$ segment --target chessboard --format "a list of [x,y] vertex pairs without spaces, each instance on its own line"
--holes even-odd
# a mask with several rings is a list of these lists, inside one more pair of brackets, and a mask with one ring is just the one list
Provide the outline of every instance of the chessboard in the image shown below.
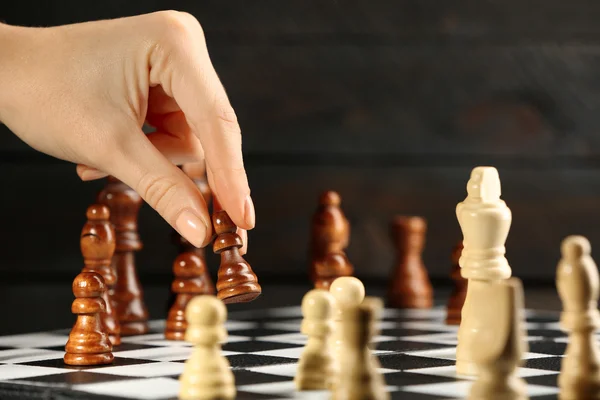
[[[114,347],[114,364],[94,367],[72,367],[64,364],[62,357],[70,329],[5,336],[0,337],[0,399],[147,399],[158,400],[177,399],[179,387],[178,378],[191,351],[191,345],[183,341],[164,340],[164,320],[150,321],[150,332],[146,335],[123,337],[121,345]],[[392,399],[460,399],[466,397],[472,381],[471,377],[457,376],[454,365],[458,326],[445,325],[446,310],[443,305],[428,309],[384,309],[378,334],[374,339],[374,353],[379,359],[383,376]],[[229,336],[222,348],[233,369],[237,388],[237,399],[329,399],[330,393],[324,391],[296,392],[293,381],[299,358],[307,339],[300,331],[302,316],[300,307],[282,307],[230,312],[226,325]],[[518,373],[527,383],[530,399],[557,399],[557,380],[568,337],[559,328],[558,313],[525,310],[528,348]]]

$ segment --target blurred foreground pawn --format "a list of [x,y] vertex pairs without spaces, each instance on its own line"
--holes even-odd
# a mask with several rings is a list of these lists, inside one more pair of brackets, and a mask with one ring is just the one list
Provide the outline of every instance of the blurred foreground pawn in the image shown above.
[[179,379],[180,385],[179,400],[227,400],[236,398],[236,391],[234,377],[227,359],[221,352],[221,343],[226,341],[227,335],[224,324],[227,318],[227,310],[222,301],[211,295],[201,295],[193,298],[189,303],[185,312],[185,316],[188,322],[188,327],[184,339],[193,345],[191,357],[185,362],[184,370]]
[[106,287],[100,274],[92,272],[82,272],[75,279],[72,286],[75,297],[72,306],[72,312],[77,315],[77,319],[69,335],[68,341],[65,347],[66,353],[64,357],[65,364],[78,366],[101,365],[113,363],[114,358],[112,351],[112,347],[107,330],[102,321],[101,313],[106,313],[106,308],[102,296]]
[[599,279],[597,267],[591,256],[591,247],[589,241],[583,236],[569,236],[563,240],[561,248],[562,256],[557,269],[556,285],[563,305],[563,310],[560,321],[561,327],[569,334],[569,338],[558,381],[561,390],[560,399],[578,400],[583,399],[600,399],[600,358],[595,337],[595,332],[600,324],[600,316],[597,308],[599,293]]
[[370,347],[373,337],[376,333],[381,311],[384,303],[378,298],[366,297],[362,304],[344,307],[342,313],[342,330],[344,343],[343,350],[340,354],[340,368],[337,381],[332,389],[332,400],[362,400],[366,399],[381,400],[390,399],[383,376],[378,370],[380,366],[379,362],[373,354]]
[[476,286],[472,293],[473,306],[471,317],[477,322],[471,326],[477,328],[466,333],[471,336],[469,343],[472,347],[472,360],[477,365],[478,378],[472,385],[469,396],[469,400],[528,400],[525,381],[517,376],[517,368],[522,362],[522,357],[528,350],[525,327],[523,319],[523,291],[521,282],[517,277],[506,280],[495,281],[486,287]]
[[418,217],[397,216],[392,222],[391,231],[392,237],[397,253],[397,257],[388,292],[388,304],[394,308],[431,308],[433,304],[433,290],[425,267],[422,260],[422,253],[424,248],[427,225],[425,219]]
[[228,215],[224,210],[214,211],[212,218],[213,225],[216,236],[213,245],[213,252],[221,255],[221,261],[218,273],[217,290],[217,297],[227,304],[232,303],[250,302],[255,299],[261,294],[262,290],[257,278],[251,267],[240,254],[239,250],[243,245],[241,238],[236,232],[237,228]]
[[115,308],[113,307],[109,292],[114,286],[116,281],[116,277],[111,264],[112,257],[115,249],[115,233],[112,224],[109,222],[110,214],[108,207],[98,204],[94,204],[87,208],[87,221],[82,230],[80,237],[80,246],[84,261],[84,267],[82,272],[95,272],[101,275],[106,285],[107,289],[102,292],[102,299],[104,300],[106,312],[99,314],[109,334],[110,340],[113,346],[117,346],[121,343],[120,332],[120,325],[117,318]]
[[301,391],[308,390],[327,390],[333,373],[334,364],[331,349],[330,335],[332,330],[332,319],[335,300],[331,294],[325,290],[313,289],[304,296],[302,303],[303,319],[300,332],[308,336],[308,341],[299,360],[297,373],[294,379],[297,390]]
[[107,184],[98,196],[98,202],[104,204],[109,207],[111,223],[114,225],[116,237],[116,249],[113,257],[112,264],[116,271],[117,281],[113,292],[110,296],[114,302],[118,319],[121,326],[121,336],[127,336],[143,334],[148,332],[148,312],[143,299],[143,290],[137,274],[135,260],[135,252],[141,249],[142,245],[138,232],[137,218],[143,199],[131,188],[113,177],[108,177]]
[[344,351],[344,337],[342,315],[342,309],[349,307],[355,307],[361,304],[365,297],[365,289],[363,283],[358,279],[354,277],[340,277],[331,284],[329,291],[332,295],[334,299],[333,330],[331,337],[331,343],[334,360],[333,377],[330,384],[334,386],[337,381],[337,375],[339,374],[341,358]]
[[446,324],[451,325],[460,325],[461,321],[462,308],[466,297],[468,282],[461,274],[461,270],[459,262],[463,247],[462,241],[457,244],[458,245],[454,248],[451,259],[452,263],[451,277],[454,282],[454,289],[449,298],[447,305]]
[[177,295],[175,301],[169,311],[166,323],[165,338],[169,340],[184,340],[187,324],[185,317],[185,310],[190,300],[195,296],[203,294],[212,294],[210,288],[210,282],[205,282],[206,270],[206,266],[203,259],[192,252],[186,252],[179,255],[173,263],[173,271],[175,276],[171,290]]
[[309,276],[316,289],[328,289],[331,283],[337,278],[343,276],[351,276],[355,270],[345,254],[345,249],[349,244],[350,226],[340,207],[341,201],[339,194],[333,191],[326,191],[319,197],[319,205],[312,219],[310,250],[310,263]]

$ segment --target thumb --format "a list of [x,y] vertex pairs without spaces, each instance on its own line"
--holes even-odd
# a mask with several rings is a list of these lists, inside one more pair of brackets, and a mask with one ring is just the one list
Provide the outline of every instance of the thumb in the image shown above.
[[138,134],[127,135],[126,143],[121,143],[122,150],[117,153],[117,157],[112,159],[109,166],[99,166],[102,170],[106,171],[132,188],[174,228],[182,236],[196,247],[204,247],[210,239],[212,234],[212,226],[207,206],[202,194],[198,188],[193,182],[183,171],[168,160],[147,138],[140,129]]

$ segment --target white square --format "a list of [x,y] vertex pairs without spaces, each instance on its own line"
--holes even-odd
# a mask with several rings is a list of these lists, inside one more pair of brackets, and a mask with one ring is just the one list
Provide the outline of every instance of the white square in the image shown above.
[[[456,348],[452,347],[452,348],[437,349],[427,350],[411,351],[403,352],[405,354],[414,356],[434,358],[452,360],[456,360]],[[534,359],[539,358],[547,358],[551,357],[547,354],[527,352],[523,354],[522,360]]]
[[0,337],[0,346],[7,347],[22,347],[27,348],[46,347],[65,346],[68,340],[68,336],[58,334],[44,333],[33,333],[29,334],[23,334],[6,336]]
[[[458,381],[456,382],[449,382],[424,385],[415,385],[402,387],[402,392],[411,392],[439,396],[458,398],[462,399],[468,397],[473,381]],[[527,394],[532,397],[535,396],[550,395],[559,393],[559,389],[555,388],[536,385],[527,385]]]
[[17,349],[13,349],[0,351],[0,362],[5,363],[23,363],[50,359],[63,358],[66,352],[41,349],[19,348]]
[[[448,377],[452,378],[470,380],[475,380],[477,376],[463,375],[457,374],[455,365],[451,365],[449,366],[433,367],[407,370],[404,372],[412,373],[416,373],[428,375]],[[549,371],[530,368],[521,368],[523,367],[517,369],[517,376],[521,378],[536,376],[559,374],[557,371]]]
[[0,380],[19,379],[43,376],[57,374],[62,374],[74,372],[74,370],[63,369],[48,367],[44,367],[21,365],[20,364],[10,365],[0,365]]
[[177,375],[183,374],[185,363],[161,362],[157,362],[155,363],[139,364],[131,365],[107,367],[101,369],[101,372],[107,374],[128,376],[135,377],[153,377]]
[[167,378],[154,378],[152,379],[144,379],[128,380],[90,384],[75,385],[71,388],[75,390],[107,396],[123,397],[137,399],[151,400],[169,398],[176,398],[179,394],[179,381]]

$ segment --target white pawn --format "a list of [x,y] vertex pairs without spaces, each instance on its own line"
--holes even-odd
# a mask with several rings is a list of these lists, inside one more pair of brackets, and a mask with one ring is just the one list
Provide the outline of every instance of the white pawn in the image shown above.
[[560,323],[562,328],[570,334],[558,381],[561,390],[560,399],[584,399],[589,400],[600,399],[600,357],[593,333],[600,326],[600,315],[597,308],[599,293],[599,279],[597,267],[591,256],[591,247],[589,241],[583,236],[569,236],[563,240],[561,248],[562,256],[557,268],[556,284],[563,306]]
[[300,331],[308,336],[308,341],[299,360],[298,370],[294,380],[297,390],[326,390],[333,375],[333,359],[329,339],[332,329],[332,319],[334,303],[333,297],[327,290],[313,289],[304,296],[302,303],[303,320]]
[[472,360],[477,365],[478,378],[471,387],[469,399],[476,400],[527,400],[526,382],[517,376],[517,370],[528,347],[525,340],[526,334],[523,319],[523,291],[521,282],[517,277],[490,283],[488,287],[476,287],[472,293],[473,305],[473,312],[472,317],[477,321],[477,325],[468,334],[472,348]]
[[365,297],[365,289],[363,283],[357,278],[350,276],[346,276],[335,279],[330,286],[329,291],[333,296],[335,300],[334,307],[334,319],[333,332],[331,337],[334,362],[333,377],[330,388],[331,390],[337,379],[336,377],[339,372],[339,365],[344,349],[344,338],[343,329],[342,310],[347,307],[355,307],[361,304]]
[[236,391],[234,377],[228,361],[221,353],[221,343],[227,339],[227,333],[224,326],[227,316],[227,311],[223,302],[214,296],[208,295],[201,295],[193,298],[186,307],[185,315],[188,325],[185,335],[185,340],[193,344],[192,354],[185,364],[183,373],[179,378],[180,386],[179,398],[183,400],[228,400],[236,398]]

